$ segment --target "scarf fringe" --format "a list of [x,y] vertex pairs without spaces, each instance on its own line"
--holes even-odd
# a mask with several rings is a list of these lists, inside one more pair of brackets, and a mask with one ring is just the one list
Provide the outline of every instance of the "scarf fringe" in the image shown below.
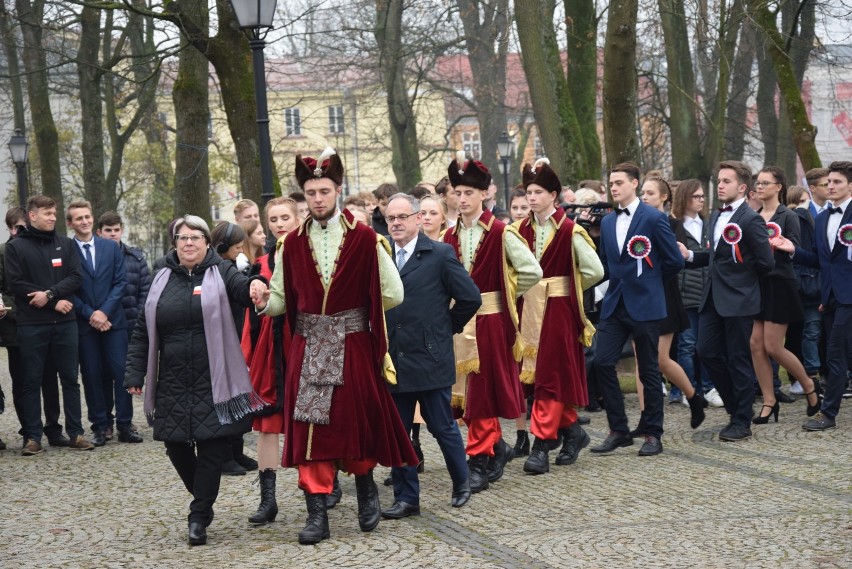
[[480,362],[478,358],[477,359],[460,361],[456,365],[456,372],[457,376],[465,376],[470,373],[478,373],[480,370]]
[[242,393],[232,398],[225,401],[215,403],[214,405],[220,424],[226,425],[258,411],[269,405],[266,401],[261,398],[254,390],[246,393]]

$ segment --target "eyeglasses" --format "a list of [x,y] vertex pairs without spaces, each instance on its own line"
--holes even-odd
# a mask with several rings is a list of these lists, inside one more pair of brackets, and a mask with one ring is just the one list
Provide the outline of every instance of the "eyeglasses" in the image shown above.
[[759,181],[755,183],[756,188],[757,187],[765,187],[773,185],[777,185],[780,183],[776,182]]
[[389,223],[393,223],[397,221],[404,222],[410,217],[414,217],[419,214],[419,212],[411,214],[402,214],[395,216],[386,216],[385,220]]
[[201,234],[177,234],[174,239],[179,242],[184,244],[190,241],[194,243],[199,243],[205,236]]
[[692,199],[703,200],[705,199],[705,195],[701,194],[697,194],[699,195],[694,195],[693,194]]

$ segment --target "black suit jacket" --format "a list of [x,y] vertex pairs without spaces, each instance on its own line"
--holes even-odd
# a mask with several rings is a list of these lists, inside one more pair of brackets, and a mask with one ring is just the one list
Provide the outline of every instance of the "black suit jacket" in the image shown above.
[[[455,361],[452,335],[461,331],[481,305],[480,291],[457,258],[451,246],[431,240],[420,232],[413,256],[407,260],[400,273],[404,288],[403,303],[385,312],[389,342],[389,350],[397,372],[397,386],[389,385],[392,392],[424,391],[452,386],[455,382]],[[393,253],[395,260],[397,248],[394,244]]]
[[759,277],[768,273],[774,268],[774,259],[768,240],[766,225],[763,219],[749,207],[747,201],[743,201],[727,223],[737,223],[743,232],[739,244],[743,263],[736,260],[731,246],[720,236],[716,247],[712,249],[712,240],[719,215],[718,209],[714,211],[710,219],[709,230],[711,248],[704,252],[695,252],[691,266],[710,266],[710,279],[702,298],[700,310],[704,310],[711,293],[713,303],[718,314],[723,317],[750,316],[757,314],[761,309]]

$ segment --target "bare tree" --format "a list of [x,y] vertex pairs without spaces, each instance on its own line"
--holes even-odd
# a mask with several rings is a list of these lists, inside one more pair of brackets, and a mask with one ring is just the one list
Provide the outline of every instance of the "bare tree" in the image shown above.
[[637,81],[636,58],[636,24],[638,9],[638,0],[613,0],[609,7],[604,54],[603,97],[603,116],[606,157],[609,164],[615,164],[627,160],[638,161],[640,157],[639,143],[636,131],[636,99]]

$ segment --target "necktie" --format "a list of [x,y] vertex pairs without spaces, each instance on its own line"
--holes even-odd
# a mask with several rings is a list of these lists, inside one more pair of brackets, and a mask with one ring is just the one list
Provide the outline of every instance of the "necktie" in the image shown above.
[[843,209],[840,207],[830,207],[830,205],[827,209],[828,213],[828,215],[831,215],[837,213],[843,214]]
[[615,210],[617,215],[623,214],[627,214],[625,215],[630,216],[630,212],[629,209],[625,208],[616,208],[616,210]]
[[400,249],[397,253],[397,266],[398,270],[401,270],[404,265],[406,261],[406,250],[404,249]]
[[728,212],[733,211],[733,207],[730,205],[725,205],[727,206],[720,207],[718,208],[719,212]]
[[83,247],[85,251],[85,259],[91,271],[94,273],[94,264],[92,255],[91,250],[91,244],[85,243]]

